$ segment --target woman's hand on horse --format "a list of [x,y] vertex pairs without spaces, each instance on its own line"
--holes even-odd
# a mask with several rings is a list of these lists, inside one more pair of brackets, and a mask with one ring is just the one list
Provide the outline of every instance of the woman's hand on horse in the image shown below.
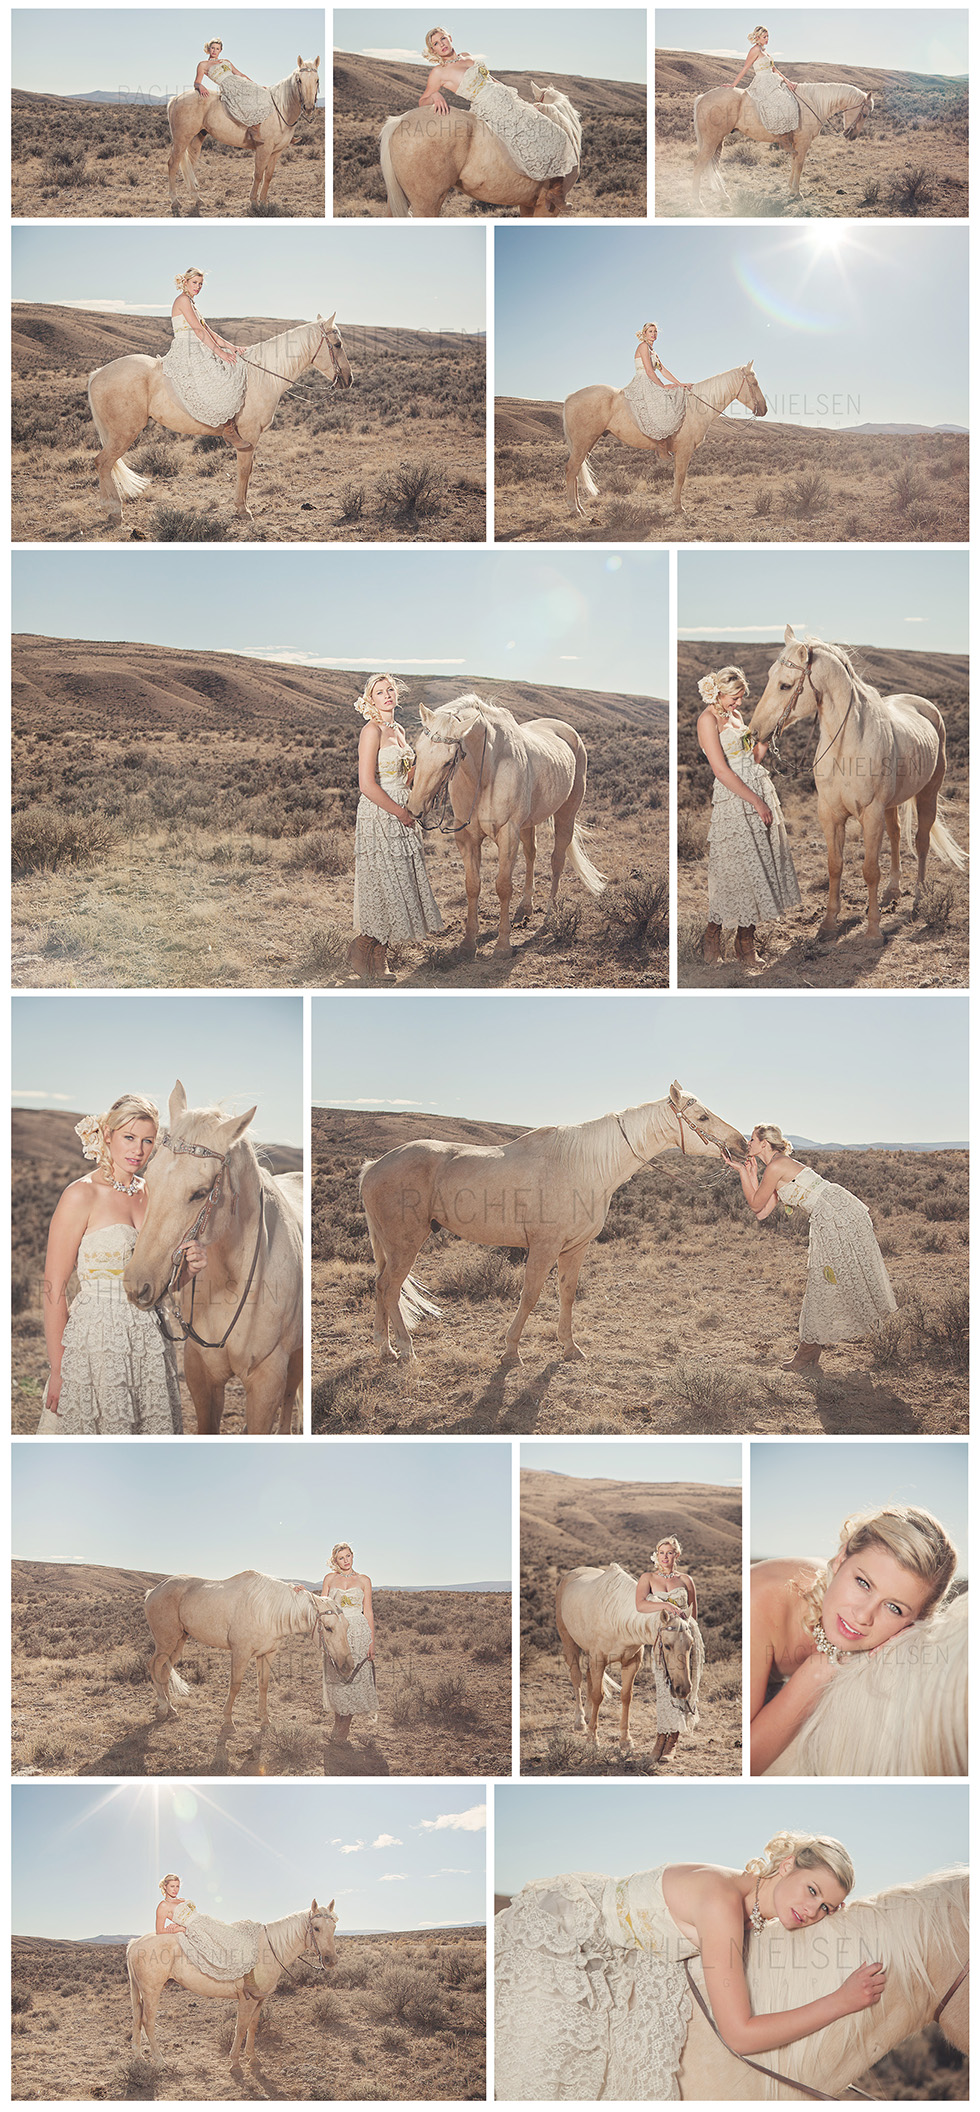
[[448,104],[443,96],[437,92],[433,95],[431,105],[438,114],[449,115],[449,108]]
[[860,1966],[845,1980],[840,1989],[841,2015],[857,2013],[877,2004],[881,2000],[885,1984],[885,1968],[880,1960]]
[[183,1249],[183,1260],[187,1271],[191,1276],[195,1276],[203,1271],[207,1266],[208,1261],[207,1248],[201,1242],[191,1241]]
[[414,829],[416,826],[416,817],[405,807],[397,807],[398,819],[407,827]]

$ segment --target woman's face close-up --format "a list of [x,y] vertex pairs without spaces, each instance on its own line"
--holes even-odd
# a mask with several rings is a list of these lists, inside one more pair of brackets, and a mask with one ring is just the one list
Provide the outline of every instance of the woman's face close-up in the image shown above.
[[174,1899],[179,1895],[180,1883],[179,1878],[172,1878],[167,1881],[165,1888],[165,1894],[168,1899]]
[[388,678],[384,678],[373,686],[371,694],[371,700],[377,709],[387,712],[393,712],[397,701],[397,694],[393,683]]
[[152,1154],[158,1129],[150,1118],[142,1118],[126,1123],[111,1133],[109,1140],[109,1150],[114,1172],[125,1175],[128,1180],[143,1170]]
[[658,1550],[659,1567],[668,1574],[673,1570],[676,1559],[676,1551],[670,1544],[663,1544]]
[[892,1553],[875,1544],[857,1554],[835,1558],[832,1580],[824,1596],[821,1619],[828,1642],[847,1652],[869,1651],[892,1639],[919,1618],[927,1602],[929,1583],[902,1565]]
[[773,1908],[784,1929],[793,1930],[826,1918],[842,1904],[846,1896],[844,1888],[824,1864],[806,1870],[793,1864],[788,1873],[777,1876],[773,1893]]
[[339,1549],[335,1557],[335,1568],[343,1573],[353,1568],[353,1554],[349,1548]]

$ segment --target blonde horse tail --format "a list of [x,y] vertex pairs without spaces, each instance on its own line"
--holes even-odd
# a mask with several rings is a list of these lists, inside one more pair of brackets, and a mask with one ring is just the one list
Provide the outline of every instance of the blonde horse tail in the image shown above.
[[380,133],[380,154],[381,168],[387,191],[389,211],[393,218],[408,217],[410,213],[410,202],[395,173],[391,150],[391,135],[401,120],[397,115],[386,120]]
[[[941,861],[961,871],[965,869],[968,856],[956,841],[943,819],[938,813],[931,827],[929,847]],[[916,801],[911,799],[902,803],[899,812],[902,850],[910,854],[914,850],[917,819]]]
[[575,824],[567,854],[568,862],[577,876],[590,893],[598,894],[605,890],[607,883],[606,877],[594,867],[584,850],[578,824]]
[[424,1314],[438,1318],[442,1317],[441,1310],[428,1296],[424,1288],[413,1275],[408,1275],[403,1283],[399,1298],[399,1308],[406,1327],[412,1332]]
[[[593,475],[587,457],[582,462],[576,481],[576,487],[580,495],[589,499],[595,499],[599,493],[599,488]],[[563,407],[563,429],[565,442],[570,454],[574,451],[574,444],[568,432],[567,402]]]
[[[135,473],[121,457],[111,468],[110,477],[114,490],[120,499],[137,499],[149,484],[150,478]],[[88,398],[91,415],[102,449],[107,445],[107,436],[93,399],[93,385],[103,370],[99,369],[90,374],[88,386]]]
[[186,1698],[190,1693],[190,1688],[187,1682],[172,1668],[170,1674],[168,1684],[168,1698],[171,1703],[180,1698]]
[[132,1963],[131,1953],[134,1949],[137,1939],[132,1939],[126,1948],[126,1961],[132,2010],[134,2039],[137,2049],[141,2049],[143,2024],[143,2002],[142,1991]]

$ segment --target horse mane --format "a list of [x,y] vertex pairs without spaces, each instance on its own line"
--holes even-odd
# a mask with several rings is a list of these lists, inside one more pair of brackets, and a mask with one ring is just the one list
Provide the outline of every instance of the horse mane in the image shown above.
[[717,390],[720,402],[724,395],[729,384],[737,377],[744,377],[750,363],[747,362],[718,374],[699,380],[696,384],[696,391],[712,408],[716,408],[711,400],[710,391]]
[[[833,1966],[835,1987],[850,1971],[870,1959],[881,1958],[888,1970],[881,2012],[907,2001],[909,1982],[916,1993],[936,2000],[941,1991],[934,1986],[934,1961],[929,1958],[929,1936],[947,1946],[951,1955],[966,1954],[967,1873],[962,1869],[940,1871],[847,1904],[838,1913],[789,1938],[782,1929],[749,1934],[745,1971],[753,2012],[760,2015],[800,2006],[828,1993],[828,1962]],[[868,2055],[867,2024],[872,2012],[857,2012],[781,2050],[776,2064],[800,2082],[827,2088],[829,2059],[836,2070],[855,2054]]]
[[[964,1593],[875,1653],[849,1655],[786,1753],[774,1765],[774,1772],[811,1775],[945,1775],[966,1773],[968,1620],[968,1597]],[[791,1768],[780,1765],[789,1757]]]
[[287,1945],[304,1932],[309,1912],[301,1911],[277,1919],[262,1925],[268,1939],[271,1931],[284,1938]]
[[251,1572],[241,1590],[241,1610],[256,1614],[259,1623],[269,1622],[287,1626],[292,1633],[311,1634],[314,1624],[314,1617],[307,1591],[299,1592],[281,1579],[259,1572]]
[[485,699],[474,692],[467,692],[453,700],[435,708],[430,716],[441,722],[436,731],[441,735],[444,731],[443,720],[447,730],[449,720],[458,712],[476,708],[481,716],[491,727],[512,728],[518,724],[512,712]]
[[[555,1157],[560,1168],[593,1185],[606,1183],[611,1179],[623,1139],[623,1130],[620,1126],[620,1115],[613,1112],[583,1124],[555,1126],[530,1133],[553,1138]],[[646,1107],[639,1110],[622,1110],[621,1115],[648,1112]],[[637,1149],[638,1162],[642,1156]]]
[[817,639],[808,641],[813,652],[825,652],[842,667],[851,682],[856,702],[859,706],[880,712],[885,709],[880,691],[865,679],[859,676],[847,651],[841,646]]

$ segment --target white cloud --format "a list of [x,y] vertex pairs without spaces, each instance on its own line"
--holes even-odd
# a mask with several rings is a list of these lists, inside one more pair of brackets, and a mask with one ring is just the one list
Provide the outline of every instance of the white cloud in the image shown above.
[[464,1812],[442,1815],[434,1820],[423,1820],[419,1830],[427,1832],[441,1830],[481,1831],[486,1829],[486,1803],[475,1806]]
[[33,1089],[20,1089],[12,1088],[11,1095],[12,1099],[31,1100],[42,1102],[46,1104],[54,1102],[68,1105],[72,1104],[72,1097],[65,1094],[47,1093],[40,1092]]
[[407,1873],[385,1873],[379,1878],[379,1882],[390,1882],[407,1881]]
[[471,1875],[470,1871],[459,1866],[442,1866],[439,1874],[446,1874]]
[[386,1848],[395,1845],[403,1845],[402,1841],[396,1837],[386,1834],[382,1834],[372,1843],[372,1847],[377,1849],[382,1848]]
[[212,649],[279,664],[337,669],[374,668],[380,660],[398,670],[413,668],[454,668],[466,665],[464,658],[416,658],[403,655],[390,649],[368,656],[358,652],[347,654],[319,655],[293,648],[227,647]]
[[63,299],[61,305],[108,314],[128,314],[148,316],[166,315],[171,312],[167,303],[132,303],[117,299],[87,297],[83,299]]
[[407,63],[431,66],[434,62],[428,54],[423,54],[417,50],[397,48],[367,48],[361,50],[359,55],[378,60]]
[[[678,636],[689,638],[705,637],[710,638],[719,637],[750,636],[760,633],[768,633],[781,636],[785,628],[785,619],[776,623],[760,621],[749,625],[734,626],[726,622],[697,626],[679,625]],[[797,619],[792,619],[792,627],[796,630],[807,628]]]
[[557,657],[562,661],[567,662],[577,662],[581,656],[569,654],[561,654]]
[[908,623],[922,623],[927,620],[922,616],[905,616],[903,620]]
[[365,1845],[364,1840],[358,1840],[357,1842],[340,1846],[340,1853],[344,1855],[348,1855],[356,1853],[364,1849]]

